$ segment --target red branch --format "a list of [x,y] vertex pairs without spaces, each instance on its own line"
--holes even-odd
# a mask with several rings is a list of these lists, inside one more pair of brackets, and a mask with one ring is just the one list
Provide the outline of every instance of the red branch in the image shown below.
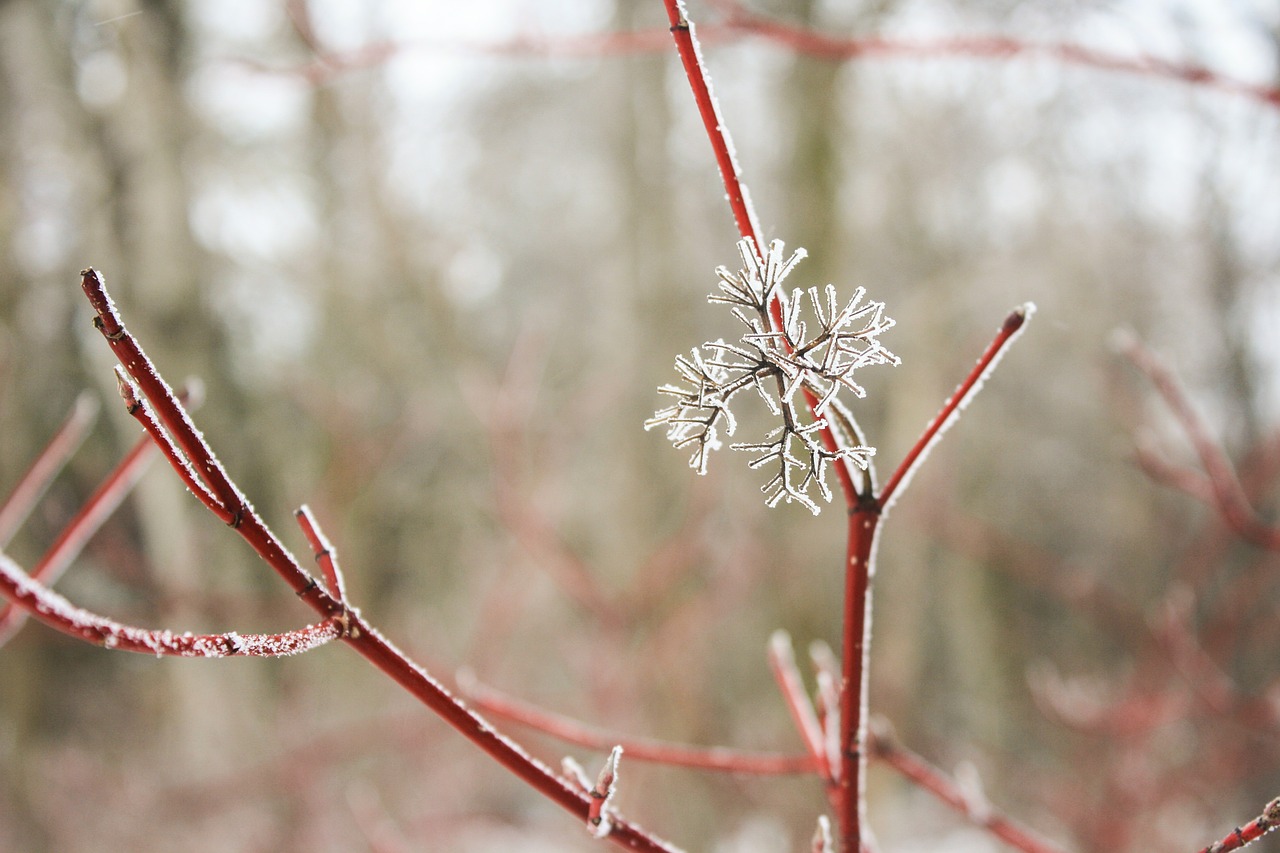
[[616,745],[622,746],[628,759],[703,770],[758,775],[782,775],[812,773],[818,768],[812,756],[751,752],[722,748],[708,748],[621,736],[586,724],[563,715],[552,713],[480,683],[466,672],[459,675],[460,687],[469,700],[485,713],[526,726],[562,741],[606,753]]
[[315,625],[281,634],[265,635],[228,633],[209,635],[142,629],[119,623],[78,607],[30,577],[7,556],[0,552],[0,593],[40,622],[70,636],[105,648],[165,656],[217,658],[232,656],[276,657],[293,655],[308,651],[343,636],[343,625],[339,617],[330,617]]
[[1121,351],[1149,380],[1174,415],[1193,447],[1207,480],[1208,490],[1204,489],[1204,482],[1183,471],[1148,460],[1144,466],[1153,475],[1167,480],[1187,492],[1204,500],[1220,514],[1229,528],[1248,541],[1263,548],[1280,551],[1280,529],[1262,521],[1246,495],[1234,467],[1219,442],[1215,440],[1170,368],[1134,336],[1126,335],[1119,343]]
[[891,475],[880,495],[881,505],[887,509],[900,489],[905,487],[929,451],[981,388],[984,381],[991,373],[1010,344],[1018,337],[1028,318],[1034,311],[1034,305],[1029,303],[1015,310],[1007,317],[995,336],[968,375],[947,401]]
[[983,828],[1007,844],[1026,853],[1063,853],[1062,849],[1008,818],[995,813],[985,801],[975,801],[975,797],[967,793],[951,778],[920,756],[897,744],[886,732],[879,731],[872,740],[874,757],[884,762],[978,826]]
[[771,638],[768,657],[771,670],[787,705],[794,724],[805,742],[816,764],[819,775],[830,784],[839,767],[832,765],[827,749],[824,728],[818,717],[813,703],[806,693],[796,662],[791,638],[784,630],[774,631]]
[[82,393],[56,433],[7,498],[0,505],[0,549],[7,545],[67,461],[84,439],[97,416],[98,408],[96,398]]
[[742,181],[728,129],[720,115],[718,103],[712,91],[709,77],[706,73],[694,27],[685,14],[680,0],[664,0],[674,39],[708,137],[712,143],[717,163],[727,194],[727,198],[740,236],[751,240],[760,252],[760,229],[748,192]]
[[1261,815],[1243,827],[1237,828],[1222,839],[1201,849],[1198,853],[1226,853],[1242,848],[1265,835],[1280,825],[1280,797],[1268,803]]
[[[154,455],[155,445],[144,435],[108,475],[58,536],[53,545],[35,565],[31,573],[33,579],[51,588],[79,554],[86,543],[110,516],[136,484]],[[0,645],[4,644],[20,629],[26,617],[25,611],[6,602],[0,606]]]
[[[318,583],[282,544],[232,482],[186,412],[123,323],[106,291],[103,278],[95,269],[82,271],[82,287],[96,312],[95,323],[128,374],[155,411],[156,418],[172,436],[172,441],[162,443],[162,449],[177,448],[169,460],[176,471],[193,473],[202,488],[194,492],[210,511],[225,519],[295,591],[300,599],[324,618],[336,617],[344,626],[343,640],[454,728],[524,782],[585,822],[591,809],[590,796],[578,791],[475,714],[360,617]],[[677,849],[626,820],[615,818],[608,840],[632,850],[673,851]],[[127,400],[131,392],[129,383],[122,384]],[[144,407],[131,405],[137,415]]]
[[[721,20],[703,22],[698,28],[701,43],[727,44],[751,37],[764,39],[796,53],[819,60],[840,63],[853,61],[906,59],[914,62],[954,58],[984,61],[1006,61],[1020,57],[1045,57],[1067,66],[1195,86],[1242,97],[1269,108],[1280,108],[1280,89],[1274,85],[1242,81],[1200,65],[1140,53],[1124,56],[1075,44],[1059,42],[1033,42],[1002,35],[924,38],[868,36],[838,36],[752,12],[735,0],[716,2],[722,14]],[[313,38],[305,38],[315,57],[306,64],[286,68],[269,66],[254,59],[240,59],[235,62],[260,72],[297,75],[317,86],[338,75],[380,66],[397,53],[419,50],[450,50],[501,56],[552,56],[560,58],[589,58],[659,52],[669,44],[669,34],[653,28],[631,31],[518,37],[495,41],[452,39],[379,40],[348,51],[330,51]]]

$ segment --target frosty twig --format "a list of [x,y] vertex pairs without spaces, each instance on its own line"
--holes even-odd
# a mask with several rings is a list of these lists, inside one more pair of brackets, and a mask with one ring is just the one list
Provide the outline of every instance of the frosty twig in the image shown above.
[[0,593],[40,622],[68,635],[105,648],[167,656],[219,658],[233,656],[279,657],[301,653],[343,636],[343,627],[338,617],[331,617],[311,626],[281,634],[267,635],[229,633],[208,635],[144,629],[122,624],[75,606],[25,573],[7,556],[0,552]]
[[[256,512],[225,471],[183,407],[123,323],[106,290],[102,275],[92,268],[82,271],[82,286],[97,315],[94,322],[116,354],[127,377],[121,376],[121,392],[133,414],[151,424],[152,433],[183,480],[196,485],[195,496],[250,544],[261,558],[292,587],[302,602],[341,627],[341,639],[508,770],[561,807],[586,821],[593,805],[592,797],[575,789],[471,711],[373,628],[354,610],[303,569]],[[674,852],[675,848],[620,817],[614,816],[608,840],[629,849]],[[335,571],[334,586],[340,590]],[[154,408],[154,419],[146,417]]]
[[1202,849],[1199,853],[1227,853],[1241,848],[1264,836],[1280,825],[1280,797],[1268,803],[1261,814],[1243,827],[1237,828],[1222,839]]
[[[762,256],[750,237],[738,242],[743,267],[735,274],[722,266],[716,270],[719,292],[711,294],[708,301],[728,305],[745,330],[737,343],[710,341],[675,360],[680,383],[661,386],[659,392],[675,399],[673,404],[656,412],[645,428],[664,427],[675,448],[693,448],[689,466],[705,475],[710,453],[721,447],[720,431],[733,436],[737,425],[731,403],[742,391],[753,390],[780,423],[760,441],[732,444],[732,448],[753,454],[748,467],[769,469],[774,474],[762,488],[769,506],[795,502],[818,514],[815,493],[829,503],[834,495],[827,483],[827,465],[849,463],[866,470],[875,448],[857,444],[852,415],[837,396],[843,389],[861,398],[865,392],[853,377],[858,368],[879,364],[898,365],[899,359],[879,342],[879,335],[893,326],[881,302],[863,301],[865,291],[860,287],[842,308],[833,286],[786,292],[782,283],[805,255],[801,248],[784,259],[784,243],[774,240]],[[824,433],[841,435],[839,442],[824,441]],[[800,395],[809,406],[797,404]]]

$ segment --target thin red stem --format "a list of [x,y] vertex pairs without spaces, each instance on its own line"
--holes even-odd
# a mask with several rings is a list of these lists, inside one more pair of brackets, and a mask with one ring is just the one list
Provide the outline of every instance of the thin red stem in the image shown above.
[[1015,310],[1007,317],[995,336],[970,372],[947,401],[894,471],[880,494],[880,504],[888,509],[900,488],[905,487],[933,444],[938,440],[976,393],[990,374],[1009,345],[1018,337],[1027,319],[1034,310],[1034,305],[1025,305]]
[[819,774],[828,782],[832,781],[834,768],[830,765],[822,723],[818,718],[813,703],[806,692],[796,662],[790,636],[784,631],[775,631],[770,641],[768,658],[772,672],[786,703],[794,724],[800,733],[816,763]]
[[[751,12],[738,3],[719,3],[725,19],[705,22],[698,27],[701,43],[732,43],[752,36],[770,41],[803,56],[830,62],[901,58],[916,61],[953,58],[1000,61],[1021,57],[1045,56],[1064,65],[1203,87],[1246,98],[1268,108],[1280,108],[1280,88],[1264,83],[1248,83],[1205,67],[1144,54],[1122,56],[1066,42],[1030,42],[1007,36],[969,36],[913,39],[877,36],[841,37]],[[261,73],[300,75],[316,86],[338,75],[379,65],[399,53],[417,50],[457,50],[504,56],[530,55],[583,58],[657,52],[669,45],[669,33],[654,29],[544,36],[523,36],[497,41],[449,39],[380,40],[346,51],[325,50],[324,46],[308,41],[315,58],[306,64],[288,67],[271,66],[256,59],[242,58],[235,61]]]
[[728,129],[723,120],[701,57],[694,26],[687,18],[680,0],[663,0],[667,11],[672,34],[708,137],[712,144],[716,160],[727,194],[727,198],[739,235],[750,240],[761,250],[760,231],[748,191],[742,181]]
[[[252,546],[259,556],[293,588],[301,600],[324,617],[336,617],[344,629],[342,639],[375,666],[513,774],[581,820],[586,821],[591,807],[590,796],[572,787],[452,696],[447,690],[314,579],[285,548],[235,486],[179,402],[125,326],[108,295],[101,275],[91,268],[82,272],[82,286],[97,314],[95,323],[131,377],[136,380],[183,455],[170,461],[176,464],[188,462],[223,506],[233,508],[232,527]],[[628,849],[652,851],[676,851],[673,847],[630,822],[615,817],[608,839]]]
[[1280,797],[1269,803],[1258,817],[1244,826],[1237,828],[1220,840],[1201,849],[1198,853],[1227,853],[1241,848],[1259,839],[1280,825]]
[[75,606],[25,573],[6,555],[0,553],[0,593],[37,620],[63,633],[89,643],[111,649],[166,656],[218,658],[232,656],[278,657],[302,653],[338,638],[344,633],[340,618],[330,617],[315,625],[281,634],[265,635],[228,633],[208,635],[144,629],[122,624]]
[[606,752],[621,744],[627,759],[702,770],[757,775],[784,775],[814,773],[818,767],[812,756],[754,752],[720,748],[708,748],[619,735],[586,724],[566,716],[547,711],[472,680],[467,680],[462,689],[469,700],[485,713],[523,725],[562,741],[589,749]]
[[1137,368],[1147,377],[1176,418],[1192,444],[1212,491],[1210,505],[1216,509],[1227,525],[1244,539],[1269,550],[1280,550],[1280,530],[1263,522],[1251,504],[1231,462],[1219,442],[1214,439],[1172,371],[1137,339],[1131,337],[1122,343],[1122,351]]
[[300,526],[311,547],[315,558],[325,578],[330,594],[339,601],[346,601],[345,583],[337,557],[336,550],[319,525],[309,507],[304,504],[294,513]]
[[[64,527],[52,546],[32,569],[31,578],[51,588],[79,554],[87,542],[116,509],[136,484],[154,455],[155,447],[149,437],[143,435],[92,494],[70,522]],[[25,611],[5,602],[0,608],[0,646],[18,631],[26,618]]]
[[996,813],[984,802],[979,808],[950,777],[918,755],[895,743],[885,733],[878,733],[874,740],[874,755],[915,784],[1010,846],[1027,853],[1064,853],[1063,849],[1010,819]]
[[4,548],[22,525],[51,483],[84,439],[97,416],[98,408],[96,398],[82,393],[60,427],[0,507],[0,548]]

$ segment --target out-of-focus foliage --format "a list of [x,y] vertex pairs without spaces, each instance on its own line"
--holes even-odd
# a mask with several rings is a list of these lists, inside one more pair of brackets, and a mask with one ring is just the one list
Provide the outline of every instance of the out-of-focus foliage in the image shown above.
[[[644,424],[676,353],[714,334],[722,314],[704,301],[713,268],[734,262],[735,232],[674,51],[571,56],[482,48],[512,38],[666,27],[660,3],[438,2],[7,0],[0,16],[0,493],[16,481],[83,387],[101,391],[108,415],[8,553],[28,566],[134,436],[76,285],[81,266],[102,268],[127,321],[171,381],[198,374],[209,390],[198,422],[255,504],[300,552],[289,511],[310,502],[340,550],[354,602],[393,639],[445,678],[462,663],[502,689],[622,732],[710,744],[799,750],[763,659],[773,629],[838,645],[842,531],[839,517],[763,507],[756,473],[726,464],[701,481]],[[1066,66],[1048,59],[899,58],[832,63],[749,38],[705,50],[766,234],[807,248],[806,281],[869,290],[898,322],[885,339],[903,366],[860,376],[870,394],[853,406],[883,471],[903,454],[1013,306],[1036,301],[1037,321],[894,509],[880,547],[871,707],[894,721],[904,741],[945,766],[974,761],[996,803],[1080,849],[1192,849],[1276,794],[1277,763],[1243,766],[1233,790],[1206,790],[1191,759],[1213,731],[1175,722],[1142,744],[1066,732],[1033,704],[1026,673],[1046,667],[1113,687],[1148,662],[1128,654],[1149,630],[1141,618],[1106,632],[1086,607],[1049,594],[1046,572],[1103,585],[1142,613],[1176,580],[1237,573],[1260,558],[1245,545],[1207,546],[1223,537],[1205,510],[1149,481],[1127,463],[1137,425],[1169,422],[1106,347],[1111,329],[1128,325],[1170,357],[1234,452],[1276,425],[1280,112],[1195,86]],[[283,663],[157,661],[86,648],[32,625],[0,652],[0,848],[19,850],[353,850],[379,842],[426,850],[590,850],[594,842],[339,646]],[[159,466],[61,584],[75,598],[134,623],[193,630],[268,630],[300,625],[309,614]],[[988,32],[1187,60],[1260,82],[1278,78],[1275,11],[1205,3],[773,2],[767,12],[832,33],[932,37]],[[626,763],[618,807],[691,850],[800,850],[824,799],[815,781],[728,779]],[[887,849],[938,849],[956,822],[877,770],[870,816]],[[1259,690],[1277,678],[1271,628],[1252,634],[1223,661],[1243,690]],[[315,65],[314,45],[351,52],[392,39],[395,50],[347,71]],[[1131,836],[1091,818],[1108,799],[1134,804]],[[1150,787],[1172,767],[1181,786],[1161,802]],[[554,760],[564,748],[531,736],[533,749]]]

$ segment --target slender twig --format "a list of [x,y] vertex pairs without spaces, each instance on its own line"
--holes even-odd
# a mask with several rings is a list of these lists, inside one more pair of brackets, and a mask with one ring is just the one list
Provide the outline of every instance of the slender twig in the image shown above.
[[[1228,526],[1244,539],[1269,550],[1280,550],[1280,528],[1264,523],[1251,504],[1231,462],[1219,441],[1214,439],[1207,425],[1192,404],[1181,384],[1167,365],[1162,361],[1134,335],[1126,334],[1118,337],[1118,348],[1148,379],[1174,415],[1192,445],[1212,491],[1211,506],[1216,509]],[[1182,477],[1176,482],[1185,483],[1187,491],[1193,488]]]
[[[761,38],[808,58],[835,63],[902,59],[914,62],[951,59],[1004,62],[1021,57],[1044,57],[1066,66],[1206,88],[1247,99],[1267,108],[1280,108],[1280,88],[1266,83],[1250,83],[1198,64],[1138,53],[1126,56],[1067,42],[1036,42],[1002,35],[917,38],[887,36],[838,36],[752,12],[736,2],[715,4],[723,11],[722,19],[703,22],[697,29],[701,43],[730,44],[750,37]],[[668,32],[656,29],[542,36],[520,36],[503,40],[480,41],[459,38],[383,39],[348,50],[329,50],[309,38],[313,59],[301,65],[273,66],[252,58],[238,58],[231,61],[260,73],[298,75],[317,86],[338,75],[376,67],[397,54],[414,51],[456,51],[501,56],[548,56],[589,59],[598,57],[660,52],[670,44]]]
[[872,742],[873,755],[976,825],[981,827],[1010,846],[1027,853],[1063,853],[1063,849],[1010,819],[995,812],[984,800],[980,807],[975,807],[974,798],[970,796],[948,775],[918,755],[897,743],[886,727],[877,726]]
[[[102,482],[60,533],[53,544],[34,566],[31,572],[32,578],[51,588],[79,554],[87,542],[116,509],[136,484],[149,463],[154,458],[155,444],[144,434]],[[0,604],[0,645],[4,644],[20,629],[26,618],[25,611],[8,603]]]
[[898,492],[907,485],[928,452],[981,388],[984,381],[991,373],[1010,344],[1018,337],[1036,307],[1029,303],[1016,309],[1006,318],[993,339],[970,372],[953,393],[891,475],[880,495],[881,504],[886,509],[890,508]]
[[769,644],[768,657],[771,670],[785,701],[793,721],[815,761],[820,775],[829,782],[840,769],[830,765],[823,726],[816,713],[814,705],[806,692],[796,662],[791,637],[785,630],[774,631]]
[[309,507],[305,504],[295,511],[295,516],[309,544],[325,578],[330,594],[339,601],[346,602],[345,582],[337,558],[336,550],[319,525]]
[[338,617],[331,617],[311,626],[281,634],[268,635],[227,633],[208,635],[144,629],[122,624],[73,605],[62,596],[36,581],[4,554],[0,552],[0,594],[42,623],[72,637],[110,649],[166,656],[218,658],[232,656],[278,657],[299,654],[339,638],[343,633],[343,625]]
[[720,115],[718,103],[712,91],[710,79],[705,70],[694,25],[687,17],[681,0],[664,0],[673,37],[708,137],[712,143],[718,168],[727,192],[727,198],[739,235],[752,241],[757,247],[761,246],[759,225],[747,188],[743,182],[728,129]]
[[471,673],[464,671],[458,676],[459,688],[470,701],[487,714],[526,726],[556,739],[606,753],[616,745],[622,744],[628,759],[702,770],[757,775],[786,775],[814,773],[818,766],[812,755],[756,752],[714,747],[708,748],[619,735],[543,709],[478,682]]
[[1201,849],[1198,853],[1226,853],[1242,848],[1265,835],[1280,825],[1280,797],[1268,803],[1261,814],[1243,827],[1237,828],[1220,840]]
[[97,416],[99,406],[96,398],[86,392],[80,395],[65,420],[28,470],[0,506],[0,548],[5,547],[24,522],[61,469],[83,441]]
[[[93,268],[82,271],[82,286],[97,314],[95,324],[150,404],[181,453],[170,461],[178,471],[189,467],[208,488],[208,495],[197,494],[211,511],[231,510],[231,525],[272,569],[292,587],[300,599],[324,618],[336,617],[345,629],[341,639],[509,771],[567,811],[586,821],[591,807],[590,797],[575,789],[455,698],[439,683],[380,634],[355,611],[329,593],[281,543],[233,483],[186,412],[123,323],[105,288],[102,276]],[[621,817],[614,819],[609,841],[632,850],[672,851],[677,849]]]

